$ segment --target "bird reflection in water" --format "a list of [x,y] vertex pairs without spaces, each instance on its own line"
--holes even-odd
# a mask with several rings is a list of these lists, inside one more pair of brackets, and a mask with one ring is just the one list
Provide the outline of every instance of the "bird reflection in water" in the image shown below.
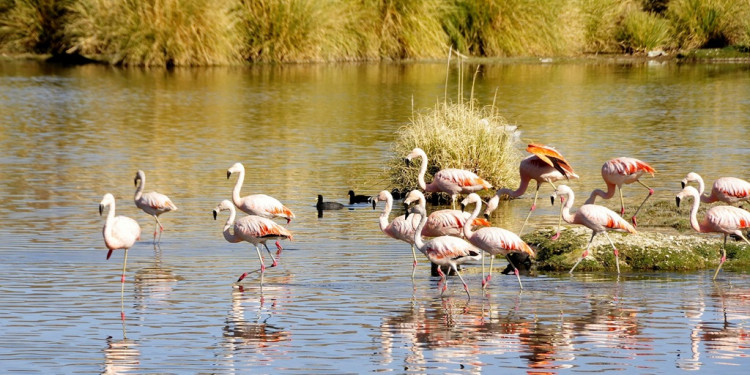
[[103,351],[105,356],[104,361],[104,366],[101,372],[103,374],[119,374],[133,372],[137,372],[140,365],[140,352],[138,349],[138,342],[127,338],[126,334],[125,321],[122,321],[123,340],[114,340],[112,336],[107,337],[106,341],[107,345]]
[[174,274],[173,270],[169,267],[162,264],[162,253],[159,243],[154,243],[154,260],[152,264],[137,271],[135,277],[135,290],[136,308],[140,310],[145,310],[150,303],[157,304],[169,304],[170,296],[176,285],[182,278]]

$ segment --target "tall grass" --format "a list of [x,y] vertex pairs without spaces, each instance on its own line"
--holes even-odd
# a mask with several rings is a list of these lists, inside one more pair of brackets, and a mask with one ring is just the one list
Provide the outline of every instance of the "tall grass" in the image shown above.
[[583,42],[582,51],[588,53],[616,53],[622,51],[621,45],[616,38],[618,27],[622,22],[626,15],[637,7],[637,3],[633,0],[580,0],[581,26],[584,40]]
[[619,27],[615,37],[625,51],[631,53],[641,53],[659,49],[663,49],[667,47],[670,39],[670,26],[668,20],[665,19],[652,13],[637,10],[628,13],[624,18],[620,27]]
[[723,47],[733,44],[747,44],[750,31],[750,1],[742,0],[671,0],[668,6],[667,15],[673,24],[676,41],[681,48],[689,49],[705,47]]
[[0,51],[15,53],[55,53],[63,49],[63,36],[62,29],[67,8],[72,1],[68,0],[0,0]]

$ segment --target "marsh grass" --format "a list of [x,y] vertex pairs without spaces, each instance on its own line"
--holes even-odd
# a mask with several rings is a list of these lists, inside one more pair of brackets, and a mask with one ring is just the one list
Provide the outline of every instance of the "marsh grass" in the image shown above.
[[38,53],[57,53],[63,49],[63,35],[62,31],[67,8],[72,1],[68,0],[1,0],[0,5],[0,51],[14,53],[23,53],[27,52]]
[[750,32],[750,2],[746,1],[726,0],[671,0],[668,5],[667,16],[672,21],[674,37],[680,48],[686,49],[705,48],[718,48],[727,46],[731,44],[742,44],[747,45]]
[[663,49],[667,47],[670,40],[670,26],[669,21],[653,13],[638,10],[627,13],[622,21],[615,34],[615,38],[625,52],[632,53],[643,53],[657,49]]

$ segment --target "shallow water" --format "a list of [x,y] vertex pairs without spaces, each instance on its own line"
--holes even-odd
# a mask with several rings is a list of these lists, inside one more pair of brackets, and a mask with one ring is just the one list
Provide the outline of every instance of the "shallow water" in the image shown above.
[[[387,372],[475,373],[503,368],[517,371],[563,373],[626,371],[647,374],[694,370],[737,374],[750,363],[750,275],[723,271],[714,283],[711,272],[613,274],[536,274],[523,277],[523,293],[513,276],[495,275],[488,293],[480,291],[480,267],[468,266],[464,273],[473,297],[468,301],[458,279],[452,278],[442,299],[423,259],[411,278],[411,253],[406,245],[384,237],[377,227],[378,212],[365,205],[317,216],[313,205],[317,194],[344,203],[348,189],[367,195],[389,187],[381,171],[397,129],[410,119],[412,108],[430,108],[445,92],[444,64],[320,65],[156,71],[89,66],[65,68],[26,62],[1,62],[0,67],[0,208],[3,217],[0,274],[0,367],[6,372],[73,373],[342,373]],[[495,97],[501,112],[522,130],[522,139],[554,145],[566,155],[583,179],[569,183],[578,192],[600,187],[599,167],[607,158],[628,155],[650,162],[659,172],[645,181],[656,189],[656,199],[670,199],[679,190],[679,180],[690,170],[702,173],[707,182],[727,174],[747,179],[750,105],[748,68],[743,65],[485,64],[474,93],[486,105]],[[214,221],[210,212],[220,200],[228,198],[235,179],[226,180],[226,169],[239,160],[248,170],[242,193],[262,192],[278,197],[298,215],[290,225],[296,241],[283,243],[279,267],[268,269],[262,280],[256,271],[240,287],[232,284],[242,272],[257,270],[259,260],[249,244],[228,244],[220,234],[226,215]],[[121,250],[106,261],[97,206],[106,191],[115,194],[118,214],[134,217],[143,229],[142,239],[129,252],[124,300],[125,321],[120,319]],[[161,216],[166,229],[159,247],[152,245],[153,220],[132,205],[133,179],[138,168],[146,171],[146,189],[168,194],[181,209]],[[493,218],[495,224],[517,232],[530,203],[528,198],[503,203]],[[555,209],[546,204],[550,189],[543,186],[533,226],[554,224]],[[627,203],[634,204],[645,196],[643,187],[629,186],[625,192]]]

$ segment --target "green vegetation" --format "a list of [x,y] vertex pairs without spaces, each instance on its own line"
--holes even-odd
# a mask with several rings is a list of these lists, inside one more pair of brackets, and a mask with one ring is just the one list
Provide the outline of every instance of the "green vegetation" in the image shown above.
[[481,57],[526,56],[567,56],[595,53],[627,53],[642,54],[656,49],[685,54],[694,49],[735,47],[738,52],[750,47],[750,2],[728,0],[324,0],[0,0],[0,52],[49,54],[65,56],[75,54],[114,64],[155,66],[239,64],[245,62],[287,62],[441,58],[451,48],[465,55]]

